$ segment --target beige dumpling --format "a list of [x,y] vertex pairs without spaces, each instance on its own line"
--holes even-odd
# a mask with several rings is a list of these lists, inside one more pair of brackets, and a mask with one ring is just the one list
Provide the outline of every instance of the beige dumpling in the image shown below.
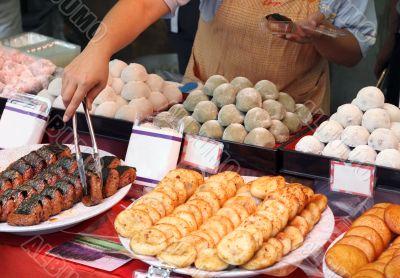
[[209,101],[200,101],[196,106],[192,115],[192,117],[198,121],[200,123],[204,123],[211,120],[216,120],[218,115],[218,109],[216,105],[213,102]]
[[114,90],[116,94],[120,95],[125,84],[124,83],[122,80],[123,79],[117,78],[113,78],[111,85],[111,86]]
[[343,127],[337,122],[333,120],[329,120],[324,122],[319,126],[314,134],[314,135],[320,142],[324,143],[328,143],[335,140],[339,140],[341,137],[343,131]]
[[376,109],[371,109],[365,112],[365,113],[362,119],[362,126],[366,127],[369,131],[369,132],[373,132],[376,129],[380,128],[384,128],[389,129],[391,125],[390,117],[387,111],[383,109],[379,108],[374,108]]
[[153,124],[161,128],[174,128],[176,125],[176,118],[169,112],[161,112],[155,116],[153,120]]
[[217,120],[212,120],[205,122],[201,127],[199,133],[200,136],[202,136],[214,139],[221,139],[223,135],[224,129],[218,122]]
[[225,106],[219,111],[218,118],[219,123],[223,126],[228,126],[234,123],[242,124],[244,120],[244,117],[242,113],[237,109],[235,105],[231,104]]
[[204,94],[212,97],[215,89],[220,85],[225,83],[229,83],[227,79],[224,77],[220,75],[213,75],[208,79],[204,85],[203,90]]
[[399,141],[400,141],[400,122],[394,122],[391,124],[391,128],[390,128],[393,133],[395,134]]
[[341,139],[347,146],[352,147],[356,147],[360,145],[367,145],[370,134],[366,128],[361,126],[347,126],[349,127],[345,128],[341,136]]
[[113,101],[115,101],[117,97],[117,96],[114,91],[111,87],[107,86],[107,87],[103,89],[100,93],[95,99],[93,103],[97,105],[99,105],[104,102]]
[[279,102],[284,106],[287,111],[287,112],[291,112],[294,113],[296,108],[295,105],[296,105],[295,101],[289,94],[280,92],[279,95],[278,102]]
[[136,111],[140,114],[140,118],[143,119],[150,117],[153,113],[154,110],[153,105],[148,99],[144,98],[139,98],[137,99],[133,99],[129,104],[130,106],[134,106]]
[[194,90],[188,95],[186,99],[183,103],[184,106],[187,111],[193,112],[197,104],[202,101],[207,101],[209,100],[207,96],[200,90]]
[[323,156],[332,157],[343,160],[347,160],[349,156],[350,150],[341,140],[336,140],[331,142],[323,149],[322,154]]
[[115,102],[118,106],[119,107],[126,105],[128,105],[128,101],[127,101],[123,98],[121,96],[117,95],[115,101]]
[[398,169],[400,169],[400,152],[396,149],[388,149],[383,151],[378,154],[375,163],[376,165],[386,167]]
[[270,148],[270,149],[275,147],[276,141],[275,143],[275,138],[271,132],[264,128],[256,128],[251,131],[246,137],[244,141],[245,144],[257,146],[259,147]]
[[277,143],[283,143],[288,141],[289,140],[290,132],[287,126],[282,123],[281,121],[277,120],[272,120],[269,130],[274,136]]
[[269,113],[272,120],[280,120],[280,121],[284,119],[286,115],[286,111],[287,112],[284,106],[279,102],[275,100],[270,99],[263,102],[263,109],[264,109]]
[[247,134],[247,132],[243,125],[236,123],[229,125],[224,131],[222,139],[228,141],[236,142],[239,143],[243,143]]
[[188,111],[184,108],[183,104],[174,104],[169,110],[170,113],[177,119],[181,119],[186,116],[188,116],[190,115]]
[[161,92],[164,86],[164,79],[158,75],[156,74],[149,74],[147,78],[146,83],[152,91],[154,91]]
[[180,119],[178,123],[178,127],[179,131],[180,131],[187,134],[197,135],[199,133],[201,125],[192,117],[190,116],[186,116],[181,119]]
[[139,81],[144,82],[148,79],[148,74],[144,66],[143,66],[139,64],[133,63],[126,67],[125,67],[121,73],[121,79],[126,83],[127,83],[131,81]]
[[245,127],[248,132],[256,128],[264,128],[268,129],[271,125],[271,120],[270,116],[268,112],[261,108],[256,107],[247,112],[246,117],[245,115],[244,123]]
[[295,109],[295,113],[299,118],[303,126],[305,126],[311,124],[313,120],[313,116],[309,108],[303,104],[296,104]]
[[296,114],[289,112],[287,112],[285,117],[283,121],[283,125],[284,123],[288,128],[291,134],[293,134],[297,132],[302,128],[302,124],[299,118]]
[[165,85],[164,85],[162,93],[165,95],[168,100],[170,106],[171,105],[180,103],[183,101],[183,97],[182,93],[177,86],[171,84],[167,84]]
[[94,114],[100,116],[111,118],[115,118],[114,117],[119,108],[119,106],[114,102],[108,101],[100,104],[95,110]]
[[400,122],[400,111],[399,107],[396,106],[388,103],[385,103],[383,107],[388,113],[391,119],[391,122]]
[[379,88],[370,86],[371,87],[366,87],[360,90],[356,97],[353,101],[352,104],[357,105],[360,110],[365,111],[375,108],[382,108],[384,104],[384,99],[385,101],[384,95],[380,89]]
[[268,100],[277,100],[279,97],[279,92],[276,86],[273,82],[266,80],[262,80],[257,83],[256,84],[254,88],[261,94],[263,101]]
[[141,97],[149,98],[151,91],[149,87],[148,87],[146,83],[139,81],[131,81],[124,85],[124,86],[121,92],[121,96],[125,99],[127,100],[131,100],[137,98],[143,98]]
[[62,84],[62,78],[58,78],[60,77],[56,78],[55,78],[49,83],[48,88],[48,94],[49,94],[55,97],[59,96],[61,94]]
[[140,122],[142,117],[141,116],[139,111],[137,111],[135,107],[131,105],[126,105],[119,108],[115,115],[115,118],[118,119],[128,121],[133,123],[138,122]]
[[371,134],[368,140],[368,145],[372,147],[374,149],[378,151],[381,151],[387,149],[397,149],[399,145],[399,141],[396,136],[390,129],[380,128],[375,130],[371,133]]
[[247,112],[252,109],[257,107],[261,107],[262,105],[262,100],[261,96],[259,92],[253,88],[245,88],[238,93],[236,97],[236,106],[239,110],[243,112]]
[[338,108],[336,115],[336,120],[345,128],[349,126],[361,125],[363,114],[361,110],[356,106],[352,104],[344,104]]
[[244,77],[235,77],[230,83],[234,88],[236,92],[238,92],[246,88],[252,88],[253,86],[253,84],[248,78]]
[[109,72],[111,76],[115,78],[119,78],[120,77],[123,70],[128,66],[127,63],[124,62],[120,60],[116,59],[115,59],[109,62]]
[[367,145],[359,145],[354,149],[350,152],[348,160],[353,161],[360,163],[363,163],[374,164],[376,159],[377,155],[376,151],[374,149]]
[[325,145],[319,141],[316,137],[312,136],[306,136],[302,138],[301,138],[295,147],[295,150],[299,152],[309,153],[317,155],[321,155],[323,150],[325,147]]
[[234,87],[230,84],[229,83],[225,83],[220,85],[214,90],[214,92],[212,100],[219,108],[221,108],[226,105],[233,104],[235,104],[237,92]]
[[149,97],[148,99],[153,105],[153,110],[157,112],[164,111],[168,108],[169,104],[168,100],[162,93],[158,92],[152,92]]

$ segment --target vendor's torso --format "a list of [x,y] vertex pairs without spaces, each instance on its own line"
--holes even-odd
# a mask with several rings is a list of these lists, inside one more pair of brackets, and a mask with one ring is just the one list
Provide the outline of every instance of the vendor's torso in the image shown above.
[[317,107],[321,106],[324,95],[327,89],[328,79],[328,70],[327,63],[310,44],[299,44],[278,38],[267,31],[263,20],[267,14],[279,13],[296,20],[307,18],[311,14],[319,11],[319,0],[223,0],[213,20],[209,23],[200,18],[198,30],[194,44],[192,56],[186,73],[186,77],[203,81],[207,80],[211,75],[220,74],[230,80],[237,76],[243,76],[248,78],[254,83],[260,80],[266,79],[276,83],[279,89],[290,94],[299,102],[313,101]]

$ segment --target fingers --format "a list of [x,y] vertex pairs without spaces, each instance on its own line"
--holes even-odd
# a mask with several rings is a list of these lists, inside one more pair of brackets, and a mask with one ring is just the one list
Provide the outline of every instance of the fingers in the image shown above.
[[[73,94],[72,98],[69,103],[67,107],[64,115],[63,120],[65,122],[69,121],[75,113],[82,101],[86,95],[87,90],[84,86],[80,85],[76,88],[72,94]],[[63,99],[64,101],[64,97],[63,95]]]

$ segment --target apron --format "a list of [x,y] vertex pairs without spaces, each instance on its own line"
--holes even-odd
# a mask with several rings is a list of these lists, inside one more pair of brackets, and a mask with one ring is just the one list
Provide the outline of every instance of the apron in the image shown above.
[[254,83],[264,79],[274,82],[280,91],[288,93],[299,103],[304,103],[315,112],[329,114],[329,65],[327,60],[320,56],[313,46],[309,44],[300,44],[288,41],[274,36],[266,30],[262,23],[262,19],[268,14],[277,13],[287,16],[295,21],[306,18],[311,14],[319,11],[319,0],[224,0],[218,10],[212,22],[206,22],[200,17],[198,29],[194,43],[191,57],[184,77],[188,80],[205,82],[211,75],[220,74],[231,80],[238,76],[243,76],[248,78]]

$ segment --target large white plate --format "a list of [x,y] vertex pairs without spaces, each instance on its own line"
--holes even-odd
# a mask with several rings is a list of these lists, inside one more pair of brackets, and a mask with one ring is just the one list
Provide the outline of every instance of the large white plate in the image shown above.
[[[323,259],[323,271],[324,277],[335,278],[342,278],[342,277],[338,275],[329,268],[326,263],[325,260],[326,252]],[[334,240],[328,248],[327,251],[335,245],[339,240],[343,238],[346,232],[344,232]]]
[[[129,185],[119,190],[117,193],[110,197],[103,200],[101,204],[91,207],[87,207],[80,203],[76,204],[72,208],[52,217],[47,221],[33,226],[19,227],[11,226],[6,223],[0,223],[0,232],[4,232],[22,235],[36,235],[52,233],[69,228],[88,219],[92,218],[110,209],[125,197],[131,186]],[[0,151],[0,171],[4,170],[9,164],[32,151],[41,147],[43,145],[32,145],[14,149]],[[93,150],[89,147],[81,146],[81,152],[90,152]],[[113,154],[100,150],[100,155],[103,156]],[[68,145],[73,151],[75,146]]]
[[[170,269],[174,272],[197,277],[248,277],[265,274],[281,276],[291,274],[286,272],[288,268],[294,269],[301,264],[301,262],[316,252],[322,249],[331,237],[333,232],[335,223],[334,216],[330,208],[328,207],[323,213],[320,220],[311,232],[307,236],[302,246],[287,255],[279,262],[271,267],[255,271],[250,271],[238,268],[235,268],[224,271],[214,272],[201,271],[193,267],[180,269],[169,266],[162,263],[155,257],[143,256],[135,254],[129,247],[129,239],[120,236],[119,238],[124,247],[136,258],[150,265],[166,269]],[[245,177],[246,183],[255,177]]]

